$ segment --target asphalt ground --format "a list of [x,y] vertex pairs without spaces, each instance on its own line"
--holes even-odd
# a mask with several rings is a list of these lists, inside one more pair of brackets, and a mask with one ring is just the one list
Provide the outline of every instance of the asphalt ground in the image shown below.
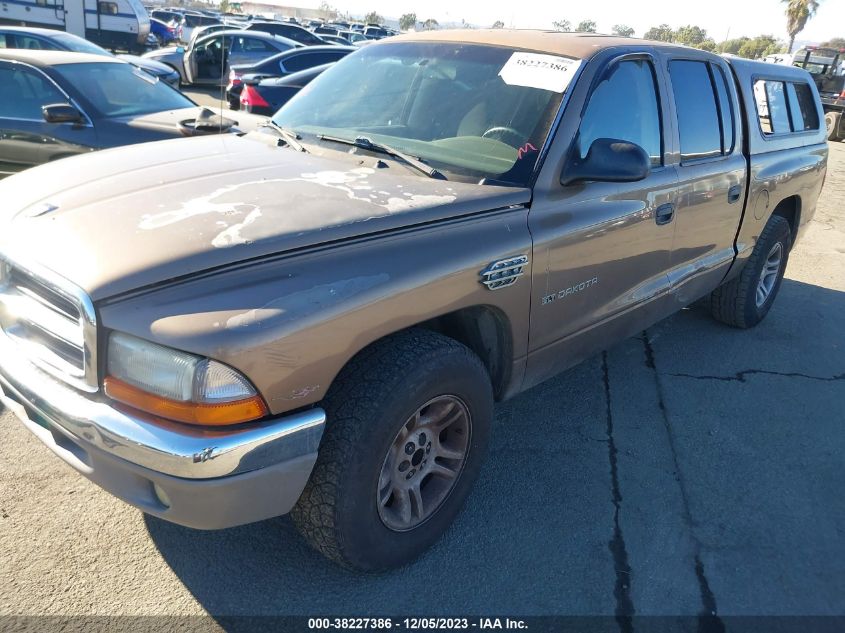
[[845,615],[845,210],[845,144],[832,144],[827,183],[812,226],[792,254],[780,295],[766,320],[754,330],[739,331],[717,323],[699,308],[690,308],[497,408],[491,451],[475,491],[454,526],[435,547],[410,567],[380,575],[356,574],[339,569],[308,548],[285,517],[224,531],[199,532],[148,517],[111,497],[62,463],[7,412],[0,413],[0,614],[113,615],[359,614],[663,615]]

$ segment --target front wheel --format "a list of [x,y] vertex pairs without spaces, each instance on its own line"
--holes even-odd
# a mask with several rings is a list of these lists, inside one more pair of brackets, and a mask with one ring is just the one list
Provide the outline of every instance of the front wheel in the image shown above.
[[772,216],[764,228],[749,258],[739,276],[722,285],[709,295],[709,306],[712,314],[717,320],[739,328],[749,328],[758,324],[766,315],[770,309],[780,288],[787,264],[791,242],[791,230],[789,222],[782,216]]
[[369,571],[392,568],[412,561],[441,537],[459,512],[476,479],[486,453],[492,417],[492,391],[488,373],[479,358],[462,344],[433,332],[414,329],[388,337],[362,352],[342,371],[324,402],[328,423],[311,478],[291,515],[296,526],[313,548],[345,567]]

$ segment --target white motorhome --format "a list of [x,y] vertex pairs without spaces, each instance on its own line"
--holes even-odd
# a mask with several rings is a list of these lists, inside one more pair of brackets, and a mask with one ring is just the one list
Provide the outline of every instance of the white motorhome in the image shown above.
[[150,30],[149,15],[139,0],[0,0],[0,24],[48,28],[66,31],[87,39],[106,48],[133,51],[143,50]]

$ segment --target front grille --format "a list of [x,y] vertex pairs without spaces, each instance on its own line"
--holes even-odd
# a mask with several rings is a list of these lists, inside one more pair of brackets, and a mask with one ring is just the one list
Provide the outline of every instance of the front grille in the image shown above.
[[0,330],[35,364],[56,377],[89,391],[96,387],[96,371],[92,377],[94,345],[90,343],[93,311],[87,309],[81,292],[72,288],[52,274],[37,274],[4,260],[0,260]]

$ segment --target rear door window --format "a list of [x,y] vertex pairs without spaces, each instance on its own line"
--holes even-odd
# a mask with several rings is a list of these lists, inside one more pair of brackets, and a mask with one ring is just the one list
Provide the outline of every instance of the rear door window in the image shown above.
[[233,52],[258,53],[266,53],[269,55],[278,52],[274,47],[267,42],[261,39],[246,37],[236,37],[234,43]]
[[706,62],[687,60],[674,60],[669,63],[670,74],[677,113],[682,162],[720,156],[723,152],[722,124],[710,71]]
[[630,60],[621,62],[612,67],[608,74],[594,90],[583,116],[579,132],[579,146],[581,158],[585,158],[593,142],[599,138],[613,138],[637,144],[649,154],[653,166],[662,165],[661,125],[656,87],[651,63],[645,60]]
[[317,66],[336,61],[345,55],[331,52],[323,52],[321,53],[305,53],[291,57],[283,62],[285,69],[290,72],[296,72]]

